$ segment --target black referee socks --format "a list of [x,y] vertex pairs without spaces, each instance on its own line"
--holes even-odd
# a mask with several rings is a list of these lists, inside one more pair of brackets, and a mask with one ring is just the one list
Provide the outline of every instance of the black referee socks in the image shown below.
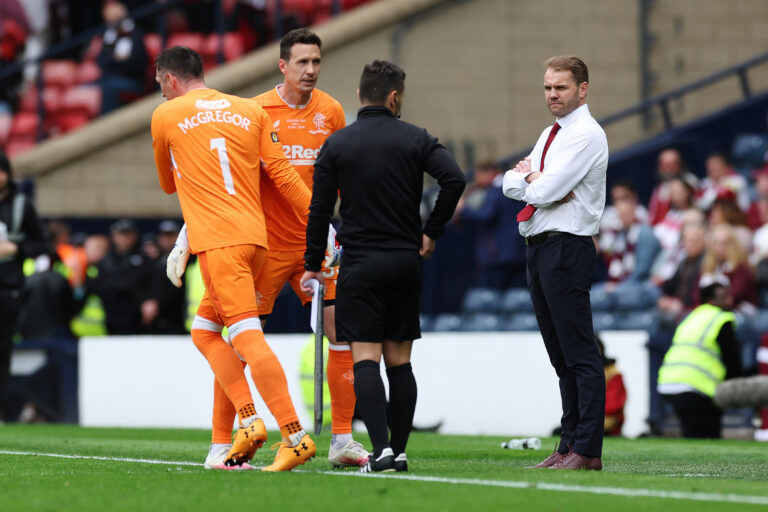
[[354,377],[354,388],[358,407],[366,427],[373,446],[373,454],[374,458],[378,457],[385,448],[389,447],[386,412],[386,396],[380,372],[380,364],[371,360],[362,360],[353,365]]
[[408,439],[412,425],[417,397],[417,386],[410,362],[402,365],[391,367],[386,370],[389,383],[391,418],[391,439],[390,444],[396,456],[405,452]]

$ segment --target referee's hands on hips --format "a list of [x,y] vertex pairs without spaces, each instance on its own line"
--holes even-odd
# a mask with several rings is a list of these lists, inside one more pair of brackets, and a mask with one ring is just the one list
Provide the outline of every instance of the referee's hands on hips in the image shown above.
[[436,240],[431,239],[428,235],[424,234],[422,236],[422,246],[419,252],[420,256],[424,259],[429,259],[432,255],[435,249],[436,245]]
[[305,271],[300,280],[300,288],[306,295],[311,296],[313,295],[313,288],[306,284],[308,280],[313,279],[317,279],[321,284],[324,280],[324,277],[321,271]]

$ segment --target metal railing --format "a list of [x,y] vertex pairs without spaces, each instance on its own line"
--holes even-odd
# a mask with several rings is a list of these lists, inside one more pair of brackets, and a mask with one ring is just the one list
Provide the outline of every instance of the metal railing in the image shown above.
[[[605,127],[635,115],[652,113],[656,109],[660,110],[665,130],[673,129],[674,125],[670,109],[670,102],[686,95],[727,79],[737,76],[739,80],[739,85],[744,99],[750,98],[753,93],[747,72],[752,68],[764,63],[768,62],[768,51],[735,65],[729,67],[665,93],[650,97],[631,106],[604,117],[598,120],[599,124]],[[504,163],[515,162],[528,155],[534,146],[530,146],[501,159]]]

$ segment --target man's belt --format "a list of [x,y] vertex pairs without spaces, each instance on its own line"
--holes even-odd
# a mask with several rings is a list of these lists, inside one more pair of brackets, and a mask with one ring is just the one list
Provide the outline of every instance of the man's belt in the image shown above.
[[525,237],[525,242],[527,246],[535,245],[544,241],[550,238],[561,237],[580,237],[580,236],[565,232],[553,231],[546,231],[538,234]]

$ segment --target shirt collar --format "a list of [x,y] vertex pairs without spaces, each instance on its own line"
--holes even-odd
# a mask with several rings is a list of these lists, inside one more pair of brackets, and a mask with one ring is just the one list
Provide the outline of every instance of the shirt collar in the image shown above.
[[293,109],[297,109],[297,110],[305,108],[312,100],[313,96],[311,92],[309,100],[305,104],[299,105],[291,104],[287,102],[280,92],[280,87],[284,85],[284,84],[278,84],[275,88],[276,94],[285,105]]
[[360,108],[357,114],[357,118],[363,117],[367,117],[380,116],[385,115],[394,118],[394,114],[386,106],[380,105],[371,105]]
[[559,125],[564,128],[575,122],[580,119],[586,116],[590,116],[590,113],[587,104],[585,103],[567,115],[556,120]]

